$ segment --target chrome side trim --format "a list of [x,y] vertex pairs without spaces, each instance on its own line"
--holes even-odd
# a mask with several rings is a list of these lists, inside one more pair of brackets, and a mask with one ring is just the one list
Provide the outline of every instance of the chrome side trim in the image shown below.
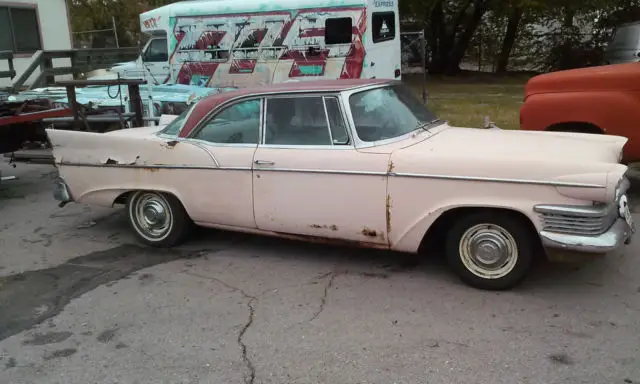
[[333,146],[334,144],[333,138],[331,130],[331,124],[329,118],[327,109],[326,102],[327,97],[325,96],[323,97],[322,98],[323,108],[325,116],[325,119],[327,126],[329,136],[331,145]]
[[566,187],[591,188],[606,188],[606,185],[583,183],[537,180],[521,179],[501,178],[466,176],[459,176],[435,174],[402,173],[396,173],[392,172],[387,175],[394,177],[423,178],[435,179],[454,180],[479,181],[484,182],[511,183],[520,184],[543,185],[547,186]]
[[538,205],[534,206],[534,211],[541,214],[562,215],[567,215],[579,217],[602,217],[607,215],[615,207],[611,204],[600,204],[596,205],[588,206],[564,205]]
[[[273,168],[261,168],[257,171],[264,172],[285,172],[302,173],[360,175],[400,177],[454,180],[506,183],[527,184],[550,186],[592,188],[606,188],[602,185],[547,181],[519,179],[510,179],[479,177],[439,175],[433,174],[397,173],[390,173],[383,171],[336,170],[318,169]],[[248,167],[201,166],[182,165],[142,164],[129,165],[125,164],[106,164],[84,163],[74,163],[60,162],[55,165],[74,166],[125,168],[148,168],[171,169],[202,169],[225,170],[251,170],[254,168]]]
[[361,171],[339,170],[302,169],[282,168],[260,168],[255,171],[264,172],[277,172],[300,173],[327,174],[357,175],[368,176],[387,176],[387,172],[381,171],[382,172],[368,171]]
[[142,164],[107,164],[85,163],[79,163],[57,162],[56,165],[59,166],[87,167],[110,168],[119,168],[142,169],[192,169],[215,170],[252,170],[252,167],[230,167],[206,166],[184,165],[174,165],[152,164],[148,165]]
[[214,163],[216,167],[220,168],[220,165],[215,156],[206,146],[200,143],[195,140],[183,140],[183,142],[191,144],[199,148],[204,150],[210,157]]
[[354,146],[349,144],[322,145],[301,145],[279,144],[261,144],[259,148],[266,148],[289,149],[306,149],[311,150],[315,149],[332,150],[343,150],[347,149],[354,150]]

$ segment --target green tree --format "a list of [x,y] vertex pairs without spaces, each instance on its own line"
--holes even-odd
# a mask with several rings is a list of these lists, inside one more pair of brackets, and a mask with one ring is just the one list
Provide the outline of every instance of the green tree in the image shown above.
[[[73,0],[70,3],[70,7],[72,30],[76,32],[95,30],[108,29],[113,27],[113,18],[115,18],[116,28],[120,46],[135,46],[140,36],[139,14],[146,11],[178,1],[177,0]],[[94,42],[93,46],[100,45],[100,42]]]

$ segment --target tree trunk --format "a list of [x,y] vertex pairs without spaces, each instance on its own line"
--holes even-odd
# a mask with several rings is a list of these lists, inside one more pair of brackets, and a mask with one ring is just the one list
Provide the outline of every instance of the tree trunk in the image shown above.
[[[455,40],[457,34],[458,28],[464,19],[466,15],[468,8],[472,5],[472,0],[467,0],[458,13],[455,18],[452,19],[451,30],[447,36],[445,31],[442,36],[444,40],[443,45],[450,49],[454,46]],[[449,53],[448,49],[446,53]]]
[[449,52],[448,59],[446,64],[445,73],[453,75],[460,71],[460,64],[471,40],[478,27],[483,15],[485,14],[488,9],[488,3],[484,0],[475,0],[473,13],[467,20],[464,26],[464,31]]
[[444,50],[443,43],[445,39],[444,12],[442,6],[442,1],[438,1],[432,10],[429,16],[430,21],[429,24],[429,32],[427,37],[430,53],[431,51],[431,61],[427,64],[429,73],[442,73],[444,66],[444,57],[448,51]]
[[507,70],[508,63],[511,52],[516,39],[521,17],[522,19],[523,9],[519,7],[515,7],[509,18],[505,35],[496,68],[496,73],[505,73]]

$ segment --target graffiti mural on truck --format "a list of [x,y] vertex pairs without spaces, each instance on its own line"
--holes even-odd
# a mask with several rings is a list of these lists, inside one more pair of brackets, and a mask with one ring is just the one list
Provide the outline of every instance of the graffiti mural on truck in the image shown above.
[[[295,12],[264,12],[255,14],[177,17],[173,21],[174,40],[172,45],[171,66],[176,83],[207,86],[260,84],[285,81],[297,78],[360,78],[363,69],[365,54],[363,39],[366,28],[366,8],[333,8],[306,10]],[[328,18],[332,28],[325,28]]]

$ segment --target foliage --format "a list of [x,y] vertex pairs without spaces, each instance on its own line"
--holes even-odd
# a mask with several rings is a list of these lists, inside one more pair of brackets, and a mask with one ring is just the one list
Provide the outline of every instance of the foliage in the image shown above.
[[[152,9],[178,1],[177,0],[70,0],[70,7],[72,30],[75,32],[109,29],[113,27],[113,18],[115,22],[120,46],[135,46],[139,39],[144,38],[140,35],[139,14]],[[97,47],[105,44],[104,39],[106,35],[94,35],[90,45]]]

